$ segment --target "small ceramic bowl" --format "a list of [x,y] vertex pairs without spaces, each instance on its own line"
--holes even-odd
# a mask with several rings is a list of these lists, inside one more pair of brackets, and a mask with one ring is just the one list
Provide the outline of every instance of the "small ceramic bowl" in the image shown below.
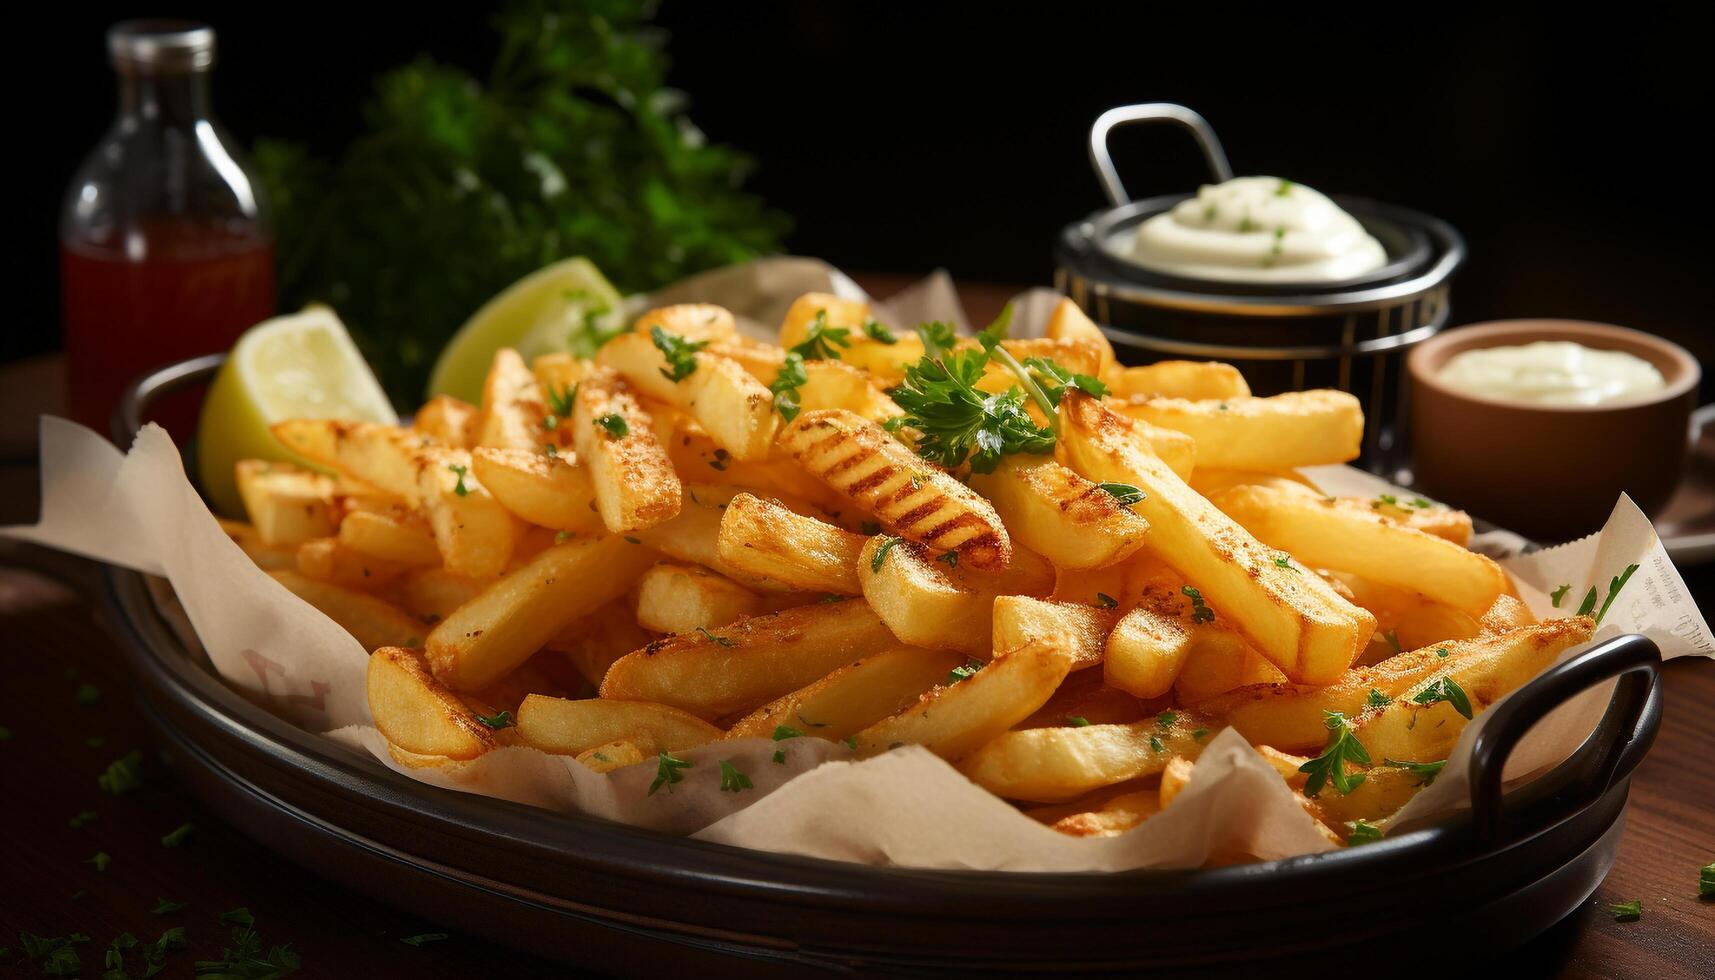
[[[1665,505],[1682,475],[1689,448],[1701,366],[1680,346],[1640,331],[1600,323],[1545,319],[1500,321],[1449,330],[1415,347],[1408,360],[1413,467],[1417,487],[1429,496],[1546,543],[1568,540],[1599,530],[1623,491],[1652,516]],[[1591,348],[1627,352],[1655,364],[1667,383],[1661,392],[1600,406],[1535,405],[1481,396],[1450,387],[1437,378],[1449,358],[1466,350],[1525,344],[1537,341],[1572,341]]]

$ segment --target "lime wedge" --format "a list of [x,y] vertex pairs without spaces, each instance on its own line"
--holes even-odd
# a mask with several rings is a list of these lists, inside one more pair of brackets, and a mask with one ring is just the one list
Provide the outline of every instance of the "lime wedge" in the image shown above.
[[272,318],[251,328],[240,337],[216,377],[202,408],[197,440],[200,479],[206,494],[220,513],[240,517],[243,511],[234,480],[234,463],[245,458],[296,460],[273,438],[268,426],[291,418],[336,418],[397,424],[397,415],[339,319],[329,308],[312,306],[297,314]]
[[474,404],[480,401],[482,386],[495,352],[502,347],[515,347],[527,361],[543,353],[569,351],[588,357],[594,349],[581,349],[591,336],[619,328],[623,320],[623,298],[592,263],[581,257],[559,261],[519,280],[480,308],[459,330],[442,352],[431,374],[427,396],[448,394]]

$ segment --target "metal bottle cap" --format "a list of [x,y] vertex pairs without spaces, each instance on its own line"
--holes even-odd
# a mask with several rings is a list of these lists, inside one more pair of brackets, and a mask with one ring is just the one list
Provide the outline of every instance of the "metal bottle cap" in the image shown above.
[[143,19],[121,22],[111,27],[106,35],[111,64],[116,70],[150,73],[201,71],[213,66],[215,56],[215,32],[211,26],[191,21],[160,19]]

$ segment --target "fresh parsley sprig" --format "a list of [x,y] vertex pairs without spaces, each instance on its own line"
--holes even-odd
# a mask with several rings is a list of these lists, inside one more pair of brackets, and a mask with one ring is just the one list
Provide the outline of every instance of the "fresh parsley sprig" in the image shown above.
[[651,337],[654,344],[662,353],[669,367],[660,370],[661,375],[676,384],[693,374],[697,368],[696,354],[708,345],[708,341],[691,341],[667,331],[658,325],[651,327]]
[[1467,719],[1473,718],[1473,710],[1467,695],[1459,684],[1449,676],[1442,676],[1411,698],[1412,703],[1426,707],[1444,701],[1450,703],[1458,713]]
[[886,327],[871,317],[862,324],[862,331],[868,338],[881,344],[891,346],[897,344],[898,338]]
[[1304,791],[1308,797],[1318,796],[1327,783],[1331,782],[1341,795],[1350,794],[1367,779],[1363,773],[1347,772],[1347,764],[1370,765],[1370,756],[1357,737],[1349,720],[1343,713],[1324,710],[1325,726],[1330,733],[1328,744],[1320,755],[1304,763],[1298,771],[1309,774]]
[[807,328],[805,339],[789,349],[789,353],[794,353],[806,360],[840,360],[840,351],[850,347],[851,328],[829,326],[826,310],[818,310]]
[[787,353],[780,370],[769,387],[774,397],[773,406],[787,422],[793,421],[801,412],[800,388],[808,381],[803,355],[793,350]]
[[906,369],[904,383],[891,394],[906,414],[888,424],[893,429],[906,425],[920,433],[916,448],[920,456],[950,468],[969,462],[974,472],[991,473],[1003,455],[1022,453],[1041,455],[1052,452],[1056,440],[1054,430],[1037,425],[1024,407],[1025,393],[1016,387],[1001,393],[987,393],[975,387],[985,372],[991,353],[981,350],[951,350],[951,329],[935,323],[917,328],[929,354]]
[[1048,400],[1057,408],[1066,389],[1073,388],[1099,398],[1109,393],[1108,386],[1093,376],[1072,372],[1048,358],[1027,358],[1021,363],[1041,388]]
[[668,786],[671,793],[671,786],[683,781],[683,770],[691,767],[695,764],[688,760],[676,758],[667,751],[660,751],[658,758],[658,772],[648,791],[648,795],[654,795],[663,785]]

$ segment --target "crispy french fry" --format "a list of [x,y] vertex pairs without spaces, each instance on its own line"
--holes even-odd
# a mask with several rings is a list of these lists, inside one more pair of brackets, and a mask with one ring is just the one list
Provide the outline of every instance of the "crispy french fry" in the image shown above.
[[1192,631],[1183,624],[1177,609],[1161,609],[1148,605],[1141,605],[1125,614],[1106,637],[1103,656],[1104,674],[1109,685],[1142,698],[1160,697],[1170,692],[1193,648]]
[[532,694],[524,698],[517,712],[518,738],[525,744],[551,754],[574,755],[621,740],[636,746],[645,755],[689,749],[721,738],[724,733],[713,725],[683,711],[663,704],[594,698],[571,700]]
[[[1372,690],[1392,703],[1456,667],[1462,670],[1453,676],[1480,679],[1483,685],[1468,693],[1473,701],[1496,690],[1490,680],[1521,681],[1569,647],[1588,640],[1594,625],[1586,616],[1553,620],[1498,635],[1483,635],[1460,641],[1452,641],[1401,654],[1374,666],[1354,669],[1324,688],[1285,684],[1251,686],[1208,699],[1187,699],[1194,710],[1212,717],[1222,717],[1250,741],[1290,750],[1319,749],[1328,736],[1324,721],[1326,711],[1336,711],[1356,719],[1368,708]],[[1483,704],[1500,695],[1484,696]],[[1473,673],[1463,672],[1468,663]]]
[[1408,590],[1378,583],[1350,573],[1334,573],[1335,581],[1349,593],[1352,601],[1373,613],[1377,617],[1378,629],[1370,644],[1380,660],[1405,650],[1416,649],[1438,641],[1469,638],[1481,631],[1478,620],[1463,611]]
[[688,484],[727,484],[756,489],[810,501],[823,510],[852,509],[844,500],[808,474],[794,461],[785,457],[765,460],[739,460],[715,442],[695,419],[677,412],[671,420],[670,434],[663,440],[673,465]]
[[366,684],[369,706],[376,725],[388,742],[412,754],[463,760],[475,758],[495,745],[493,731],[478,721],[475,713],[431,676],[418,650],[387,646],[377,649],[370,655]]
[[1286,682],[1285,676],[1244,638],[1231,630],[1206,624],[1191,630],[1191,648],[1186,655],[1174,684],[1179,700],[1192,703],[1243,687]]
[[314,538],[326,537],[334,533],[334,480],[326,475],[298,468],[290,464],[256,460],[240,460],[235,466],[236,485],[252,527],[264,543],[277,546],[294,546]]
[[503,507],[531,524],[574,533],[597,533],[605,529],[597,503],[595,485],[588,471],[566,455],[548,455],[524,450],[480,448],[472,452],[472,471],[478,480]]
[[1097,788],[1159,773],[1175,755],[1195,758],[1211,733],[1204,720],[1187,712],[1171,711],[1127,725],[1096,725],[1043,728],[1006,732],[981,747],[959,768],[969,778],[1002,798],[1052,803],[1072,799]]
[[960,564],[987,570],[1003,570],[1013,557],[1010,539],[998,515],[986,500],[948,474],[928,464],[876,424],[848,411],[803,412],[781,435],[781,446],[809,472],[855,505],[875,515],[887,530],[940,551],[957,551]]
[[594,362],[578,358],[569,353],[555,352],[537,356],[530,364],[551,410],[558,403],[562,405],[570,402],[570,392],[595,369]]
[[629,601],[619,599],[608,603],[575,621],[550,640],[544,650],[544,654],[559,656],[569,663],[586,683],[599,687],[607,671],[616,660],[630,652],[641,648],[655,639],[654,635],[634,621]]
[[856,595],[864,592],[859,580],[858,560],[868,538],[795,513],[778,504],[742,492],[728,502],[722,516],[716,546],[721,563],[790,590]]
[[1165,810],[1188,783],[1195,766],[1195,761],[1184,756],[1174,756],[1167,764],[1161,773],[1158,791],[1158,806]]
[[385,492],[396,495],[413,504],[417,501],[418,451],[437,444],[430,436],[383,424],[319,419],[297,419],[271,425],[271,433],[287,449],[316,463],[333,468]]
[[356,591],[313,579],[291,570],[277,570],[269,573],[275,580],[346,630],[368,651],[387,646],[420,646],[427,626],[384,600]]
[[412,421],[412,429],[433,439],[439,444],[453,448],[471,448],[476,445],[483,422],[481,409],[450,395],[436,395],[419,408]]
[[500,348],[495,354],[483,388],[481,422],[478,437],[479,447],[541,452],[546,444],[554,444],[553,426],[547,425],[548,412],[543,392],[535,375],[516,351],[510,348]]
[[578,460],[587,470],[593,484],[598,510],[605,526],[616,533],[628,533],[669,521],[679,512],[682,491],[679,479],[651,428],[651,420],[616,374],[604,371],[592,374],[577,387],[572,425]]
[[1139,396],[1115,404],[1126,415],[1159,427],[1186,433],[1196,439],[1198,465],[1226,468],[1258,470],[1286,470],[1301,466],[1346,462],[1359,456],[1364,420],[1357,398],[1344,392],[1319,390],[1287,393],[1263,398],[1249,397],[1196,400]]
[[828,672],[898,643],[866,603],[853,599],[840,602],[803,606],[741,620],[715,631],[673,635],[620,658],[608,670],[601,685],[601,697],[650,701],[673,705],[708,720],[750,711],[825,676]]
[[1244,398],[1251,396],[1251,390],[1239,370],[1231,364],[1219,362],[1201,362],[1170,360],[1143,366],[1121,367],[1104,376],[1114,395],[1121,398],[1138,397],[1160,397],[1199,400]]
[[[1004,340],[1000,345],[1020,363],[1028,359],[1050,360],[1069,373],[1096,376],[1103,366],[1104,346],[1090,340],[1057,340],[1045,338]],[[984,373],[975,386],[980,390],[1000,394],[1018,385],[1018,379],[1011,369],[998,360],[991,358],[986,365]],[[977,341],[968,338],[958,341],[957,349],[970,349],[978,346]]]
[[1399,497],[1389,494],[1364,502],[1382,516],[1412,528],[1447,540],[1461,547],[1467,547],[1473,530],[1472,518],[1467,513],[1438,504],[1421,497]]
[[379,511],[367,510],[350,513],[341,521],[337,536],[339,543],[354,552],[404,566],[418,566],[440,564],[441,558],[432,530],[427,521],[415,513],[400,508]]
[[867,303],[855,300],[846,300],[827,293],[806,293],[797,298],[788,309],[779,332],[778,346],[787,350],[802,343],[808,336],[812,324],[820,317],[828,328],[849,330],[852,335],[848,340],[856,344],[856,337],[862,334],[862,325],[871,318],[871,311]]
[[649,758],[634,744],[628,741],[616,741],[592,748],[577,754],[576,760],[597,773],[607,773],[623,767],[640,763]]
[[359,552],[345,545],[338,538],[322,538],[304,542],[297,550],[296,567],[299,573],[309,578],[346,588],[364,591],[384,588],[398,579],[406,571],[407,566]]
[[1300,474],[1295,471],[1273,472],[1227,469],[1199,466],[1188,481],[1189,485],[1199,493],[1212,499],[1221,492],[1238,486],[1263,486],[1286,492],[1320,498],[1325,496]]
[[1157,792],[1144,790],[1114,796],[1098,810],[1065,816],[1051,826],[1059,833],[1077,837],[1113,837],[1141,824],[1162,808]]
[[1044,333],[1046,338],[1056,341],[1075,341],[1093,344],[1100,353],[1098,377],[1108,377],[1114,370],[1117,364],[1110,340],[1078,305],[1069,298],[1062,298],[1051,312]]
[[1496,598],[1495,602],[1479,621],[1480,632],[1493,634],[1506,632],[1513,629],[1534,624],[1537,621],[1527,606],[1514,595],[1503,595]]
[[663,562],[654,566],[644,573],[637,584],[636,619],[638,624],[648,630],[661,633],[687,632],[703,627],[721,627],[742,617],[760,614],[768,609],[765,601],[755,593],[731,580],[699,566]]
[[217,517],[222,530],[261,570],[296,569],[297,548],[271,545],[264,542],[252,526],[247,523]]
[[719,445],[740,460],[762,460],[768,457],[778,423],[771,392],[737,362],[705,351],[692,353],[696,369],[678,381],[670,379],[666,357],[648,338],[636,333],[618,337],[602,348],[598,360],[621,375],[640,392],[688,412]]
[[1003,595],[993,601],[992,624],[992,640],[995,651],[1005,651],[1032,644],[1047,643],[1056,646],[1072,658],[1074,671],[1102,663],[1104,644],[1118,617],[1117,611],[1075,603],[1043,600],[1024,595]]
[[419,451],[417,496],[433,530],[435,541],[447,570],[477,578],[494,575],[506,568],[523,529],[517,519],[501,505],[471,471],[472,460],[468,450],[433,448]]
[[1344,600],[1322,580],[1261,543],[1190,488],[1158,458],[1140,450],[1130,435],[1128,421],[1081,392],[1071,391],[1061,400],[1062,441],[1075,468],[1094,481],[1126,483],[1141,489],[1147,496],[1133,507],[1152,525],[1145,545],[1198,589],[1214,614],[1243,631],[1259,651],[1289,677],[1303,683],[1327,683],[1339,677],[1367,643],[1375,625],[1374,616]]
[[1509,587],[1506,573],[1493,560],[1446,540],[1382,517],[1364,503],[1349,500],[1313,499],[1256,486],[1224,490],[1214,503],[1263,543],[1284,550],[1308,566],[1349,571],[1378,583],[1417,591],[1477,618]]
[[737,335],[736,320],[732,313],[723,307],[712,304],[680,304],[647,310],[634,322],[633,331],[647,338],[657,325],[665,331],[691,341],[714,342],[733,340]]
[[1069,653],[1050,643],[1039,643],[1009,651],[959,682],[930,689],[910,708],[868,726],[854,736],[856,751],[860,757],[874,756],[903,744],[917,744],[955,763],[1026,718],[1047,702],[1073,665]]
[[1046,594],[1053,582],[1053,571],[1040,558],[1021,549],[1014,552],[1012,563],[1002,573],[987,572],[948,563],[943,556],[932,556],[921,544],[878,536],[865,543],[856,565],[865,598],[901,642],[928,648],[956,650],[986,660],[996,648],[992,638],[999,596]]
[[454,611],[429,634],[426,653],[437,678],[453,690],[472,691],[481,689],[521,664],[564,627],[608,601],[625,593],[653,560],[652,553],[617,536],[577,540],[550,547]]
[[779,336],[781,348],[789,349],[802,343],[819,314],[824,315],[827,328],[848,330],[847,346],[840,351],[840,361],[871,373],[882,386],[892,386],[902,380],[905,366],[915,363],[924,355],[924,348],[920,338],[910,330],[889,330],[878,325],[871,328],[872,310],[862,301],[843,300],[828,294],[810,293],[799,297],[787,311]]
[[482,592],[487,583],[448,571],[443,567],[412,568],[390,591],[389,596],[407,613],[428,623],[438,622]]
[[878,652],[839,669],[801,689],[773,701],[730,726],[727,738],[772,737],[781,725],[804,735],[838,741],[876,722],[916,704],[922,694],[947,678],[965,659],[952,652],[900,646]]
[[1375,821],[1388,817],[1406,804],[1422,788],[1433,780],[1433,776],[1404,767],[1384,764],[1379,757],[1373,757],[1379,763],[1364,771],[1365,779],[1348,795],[1324,789],[1315,800],[1316,808],[1328,823],[1344,824],[1361,819]]
[[1023,546],[1042,555],[1060,569],[1100,568],[1121,562],[1142,547],[1149,523],[1115,498],[1124,488],[1104,489],[1048,457],[1013,456],[1004,458],[991,474],[972,474],[969,485],[989,500],[1012,536]]

